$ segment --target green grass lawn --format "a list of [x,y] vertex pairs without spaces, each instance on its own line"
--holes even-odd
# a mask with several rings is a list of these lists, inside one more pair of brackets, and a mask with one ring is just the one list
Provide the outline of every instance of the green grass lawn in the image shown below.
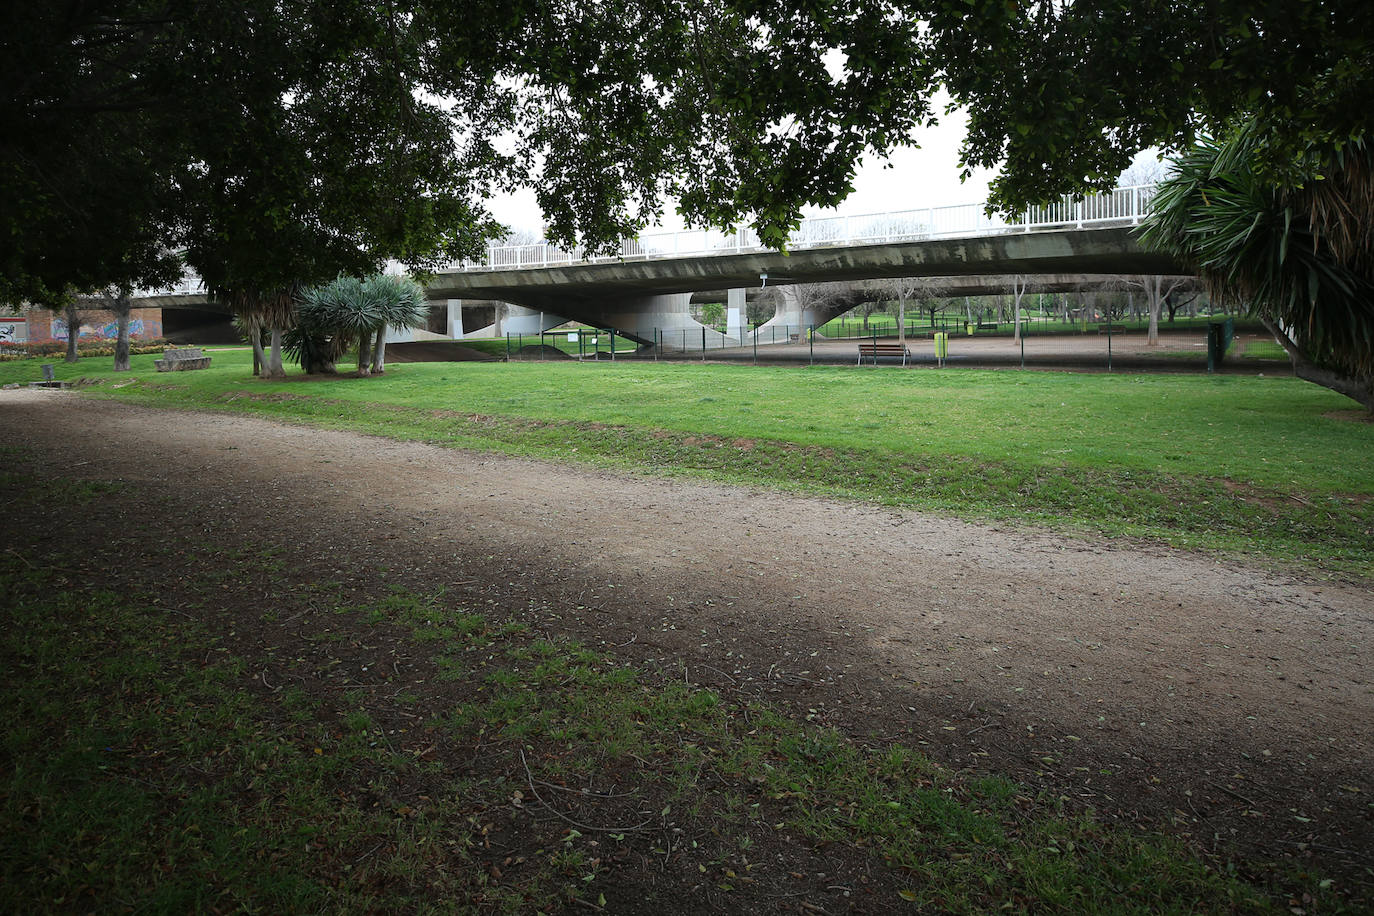
[[[1198,548],[1266,556],[1289,564],[1374,575],[1374,481],[1368,469],[1374,425],[1352,418],[1357,405],[1326,390],[1293,379],[966,371],[861,371],[836,367],[789,368],[650,363],[403,364],[380,379],[292,377],[272,384],[251,378],[247,351],[217,352],[210,371],[158,375],[147,357],[134,357],[134,372],[116,378],[105,358],[57,365],[58,376],[101,378],[90,394],[161,406],[241,411],[299,422],[472,448],[746,482],[907,506],[963,517],[1013,519],[1085,534],[1127,535]],[[0,382],[38,378],[38,363],[0,363]]]
[[1274,340],[1258,339],[1246,342],[1243,356],[1248,359],[1256,359],[1277,360],[1285,362],[1289,362],[1289,357],[1286,351]]

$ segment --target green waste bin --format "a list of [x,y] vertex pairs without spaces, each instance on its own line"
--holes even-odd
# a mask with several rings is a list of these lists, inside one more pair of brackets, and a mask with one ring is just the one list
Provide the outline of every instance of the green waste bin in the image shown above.
[[1207,364],[1209,373],[1217,372],[1234,338],[1234,320],[1229,318],[1224,321],[1208,323],[1207,344]]

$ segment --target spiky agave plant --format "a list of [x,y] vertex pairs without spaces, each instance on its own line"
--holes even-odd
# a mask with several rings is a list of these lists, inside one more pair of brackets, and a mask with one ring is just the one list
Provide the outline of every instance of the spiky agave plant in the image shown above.
[[288,357],[297,360],[307,374],[319,373],[334,374],[336,363],[351,342],[347,335],[325,323],[328,310],[326,288],[329,284],[303,289],[298,297],[296,306],[297,318],[296,326],[283,337],[283,350]]
[[1313,152],[1305,161],[1294,164],[1289,177],[1279,181],[1260,169],[1266,138],[1263,126],[1250,122],[1223,139],[1206,139],[1176,160],[1171,174],[1160,186],[1140,238],[1146,246],[1171,253],[1193,266],[1215,300],[1238,303],[1259,317],[1292,358],[1296,376],[1346,394],[1374,412],[1374,160],[1370,146],[1360,137],[1326,153]]
[[325,353],[331,365],[339,359],[353,341],[357,340],[359,351],[358,371],[360,375],[368,375],[369,345],[378,328],[385,326],[386,318],[381,302],[367,291],[363,282],[356,278],[341,276],[330,282],[303,292],[296,306],[300,322],[314,334],[329,341],[328,349]]
[[422,327],[427,324],[429,308],[423,287],[416,281],[409,277],[378,273],[362,284],[369,297],[377,303],[385,317],[382,325],[376,331],[371,371],[378,374],[385,372],[385,336],[387,327],[410,328]]

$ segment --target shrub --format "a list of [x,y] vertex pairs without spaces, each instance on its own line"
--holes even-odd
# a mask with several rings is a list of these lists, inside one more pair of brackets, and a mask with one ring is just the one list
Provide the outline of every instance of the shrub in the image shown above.
[[[45,340],[43,341],[0,343],[0,361],[7,361],[42,358],[65,357],[67,342],[59,340]],[[114,340],[97,339],[89,342],[78,341],[78,355],[82,357],[114,356]],[[168,343],[164,338],[131,341],[130,351],[132,355],[155,353],[161,353]]]

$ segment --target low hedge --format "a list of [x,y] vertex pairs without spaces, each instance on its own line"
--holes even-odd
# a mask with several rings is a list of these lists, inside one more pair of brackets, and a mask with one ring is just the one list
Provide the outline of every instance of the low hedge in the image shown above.
[[[65,357],[67,346],[66,341],[54,340],[43,341],[4,343],[0,345],[0,361],[58,357]],[[100,339],[87,343],[78,342],[78,356],[83,357],[113,357],[115,349],[114,340]],[[170,344],[165,338],[131,341],[130,346],[130,355],[153,354],[160,353]]]

